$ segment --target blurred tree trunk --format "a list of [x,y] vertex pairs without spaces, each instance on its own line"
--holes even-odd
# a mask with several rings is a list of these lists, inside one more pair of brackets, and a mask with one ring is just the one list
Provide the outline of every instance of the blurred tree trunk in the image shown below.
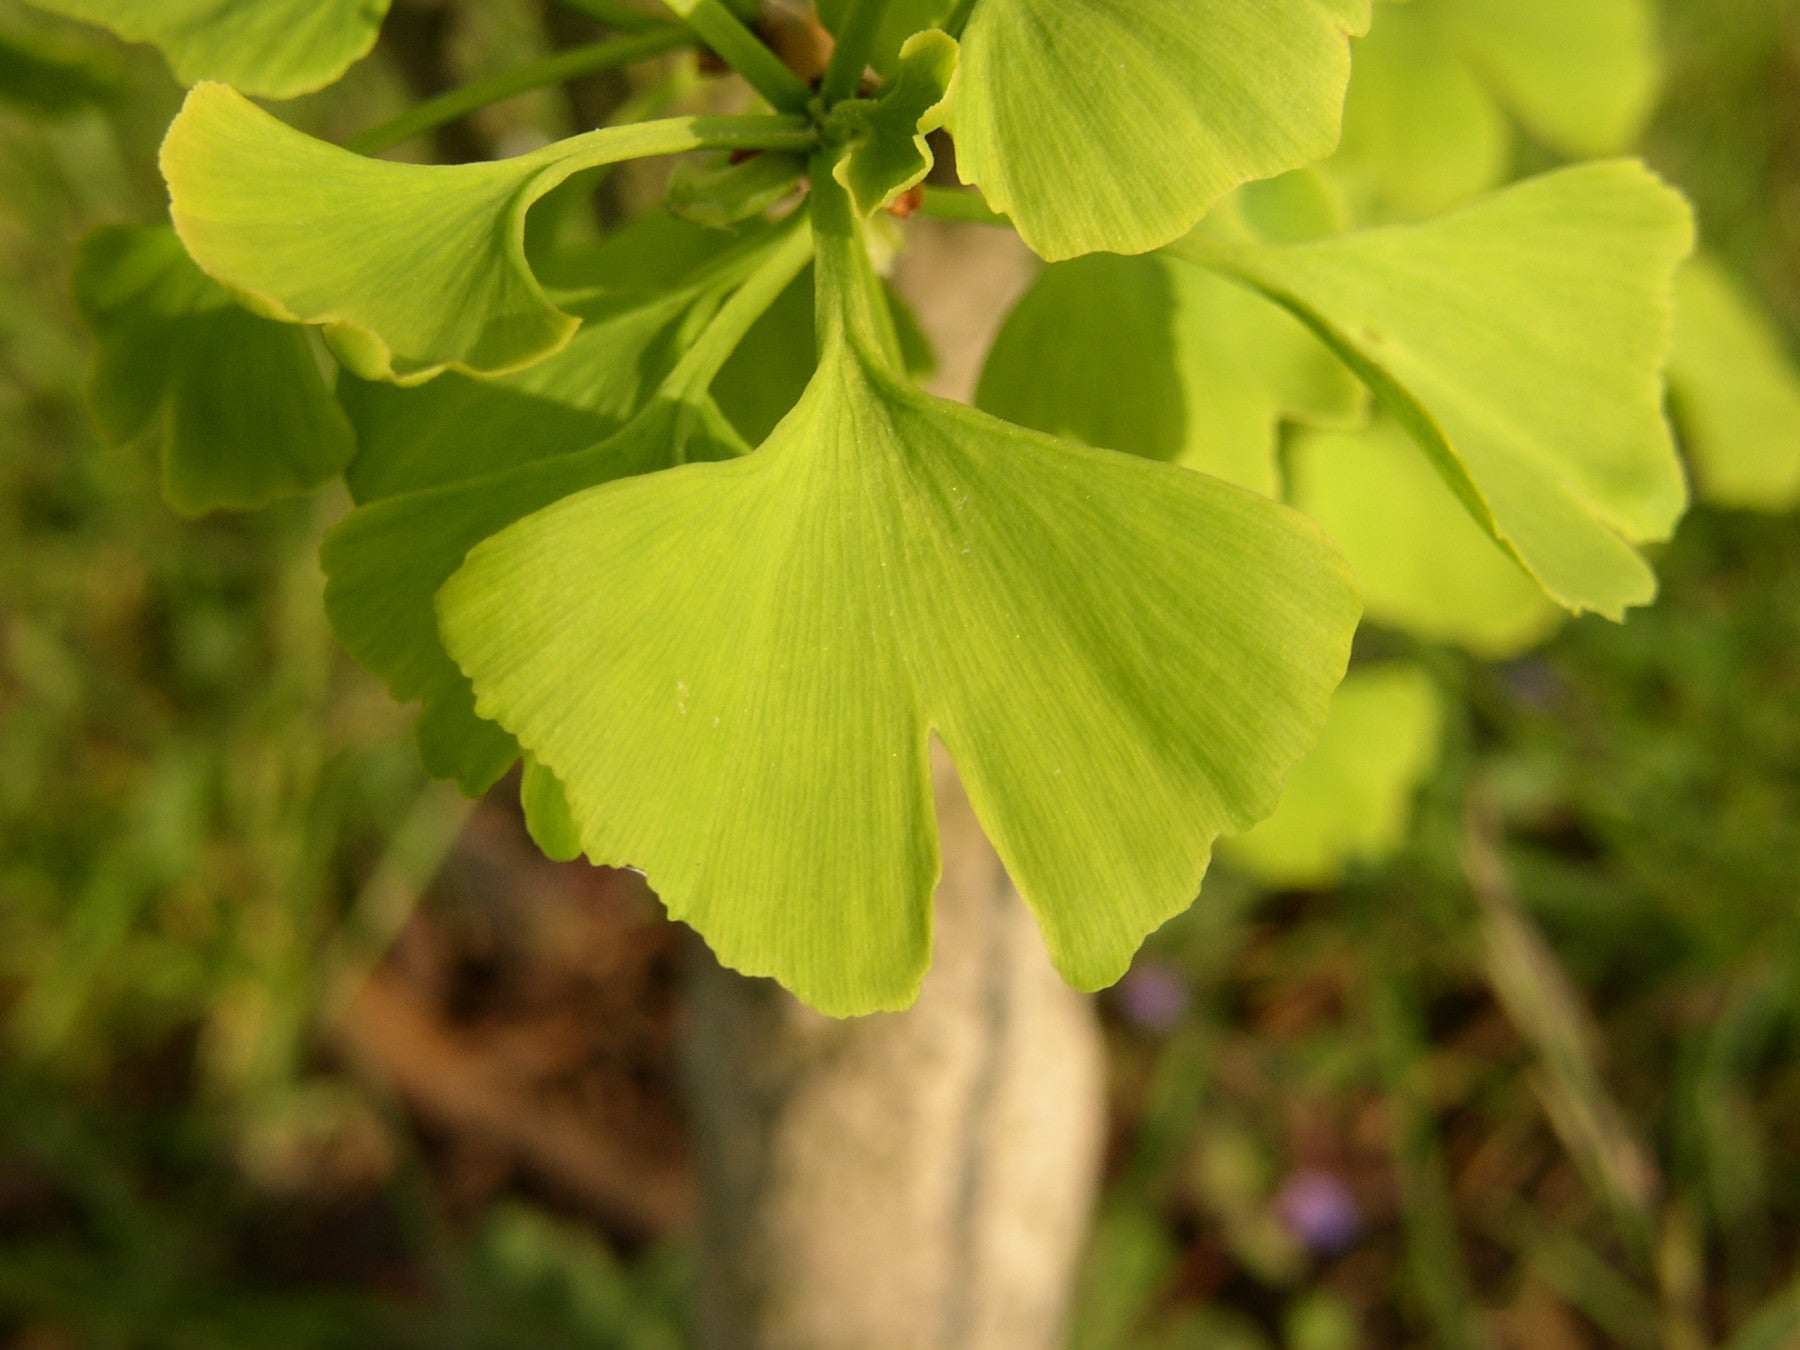
[[1090,1001],[1069,990],[1049,966],[1036,925],[987,842],[941,753],[936,774],[945,867],[936,902],[936,959],[915,1009],[840,1023],[810,1011],[773,983],[728,973],[697,949],[688,1069],[701,1167],[704,1261],[700,1284],[702,1344],[710,1350],[979,1350],[1047,1350],[1061,1343],[1074,1270],[1085,1240],[1100,1158],[1104,1110],[1102,1046]]
[[[935,957],[919,1003],[908,1012],[837,1023],[812,1012],[770,982],[737,977],[697,951],[688,1073],[701,1170],[704,1258],[701,1282],[701,1344],[708,1350],[1046,1350],[1062,1343],[1075,1270],[1085,1244],[1101,1159],[1105,1110],[1103,1047],[1091,1000],[1072,992],[1051,969],[1034,920],[1008,881],[941,749],[933,759],[945,874],[935,900]],[[914,220],[896,281],[936,346],[940,365],[930,387],[945,397],[968,399],[993,334],[1036,266],[1012,233]]]

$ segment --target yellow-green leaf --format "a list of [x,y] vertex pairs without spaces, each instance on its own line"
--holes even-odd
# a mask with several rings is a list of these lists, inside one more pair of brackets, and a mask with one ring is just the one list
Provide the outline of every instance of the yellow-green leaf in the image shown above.
[[1193,900],[1215,837],[1271,810],[1282,773],[1310,747],[1346,658],[1358,610],[1342,559],[1304,518],[1263,498],[1186,470],[1056,441],[923,394],[891,372],[880,297],[846,197],[815,170],[822,359],[802,400],[754,455],[597,486],[531,516],[477,547],[438,595],[441,636],[477,690],[479,711],[505,725],[562,784],[590,860],[642,867],[674,915],[696,926],[728,965],[777,977],[815,1006],[840,1015],[903,1006],[914,997],[930,954],[930,899],[938,868],[926,754],[933,731],[949,749],[989,834],[1039,919],[1059,970],[1084,989],[1116,980],[1144,935]]
[[1263,493],[1278,496],[1277,432],[1285,418],[1335,426],[1357,421],[1362,413],[1363,391],[1353,375],[1291,315],[1241,287],[1160,256],[1123,257],[1102,254],[1051,265],[1014,310],[996,340],[980,381],[977,405],[1009,421],[1093,445],[1179,463]]
[[1446,32],[1433,0],[1415,0],[1411,3],[1380,5],[1369,33],[1356,44],[1352,78],[1345,106],[1343,143],[1326,167],[1346,188],[1363,222],[1424,218],[1460,206],[1505,182],[1511,168],[1515,135],[1487,85],[1470,66]]
[[1673,407],[1701,497],[1718,505],[1780,511],[1800,504],[1800,375],[1778,332],[1718,262],[1702,256],[1680,274],[1675,347],[1670,370]]
[[1350,64],[1348,35],[1367,25],[1368,0],[979,0],[963,34],[963,87],[954,118],[958,166],[963,181],[978,185],[992,208],[1009,216],[1032,249],[1053,261],[1095,251],[1141,254],[1190,230],[1217,200],[1247,180],[1267,178],[1327,156],[1335,147]]
[[1563,606],[1617,617],[1655,594],[1655,577],[1634,545],[1667,537],[1686,506],[1686,484],[1663,411],[1663,372],[1671,339],[1673,275],[1692,246],[1692,219],[1685,201],[1633,161],[1616,161],[1569,168],[1507,189],[1440,219],[1282,247],[1194,235],[1171,250],[1257,287],[1304,319],[1357,371],[1423,448],[1469,510]]
[[525,759],[521,785],[521,803],[530,835],[541,851],[553,861],[566,862],[579,858],[581,850],[579,829],[570,811],[565,793],[559,781],[534,758],[529,756]]
[[473,546],[515,521],[583,489],[623,476],[646,473],[695,457],[717,457],[740,448],[720,416],[701,417],[686,404],[659,399],[613,437],[591,448],[380,500],[356,510],[330,533],[321,552],[327,576],[326,607],[340,640],[358,660],[382,678],[397,701],[421,700],[420,750],[428,772],[454,779],[472,794],[490,786],[519,755],[511,735],[476,715],[469,683],[444,654],[435,623],[433,596]]
[[1286,459],[1291,468],[1290,501],[1317,521],[1345,551],[1355,573],[1369,619],[1431,641],[1456,643],[1491,661],[1511,657],[1540,644],[1558,624],[1563,614],[1515,561],[1475,522],[1399,423],[1382,415],[1364,430],[1304,431],[1294,436]]
[[628,224],[556,269],[571,290],[560,300],[583,325],[564,349],[523,371],[483,379],[452,372],[413,388],[346,378],[339,395],[358,430],[359,450],[346,475],[358,503],[472,478],[587,448],[615,434],[642,407],[725,296],[766,253],[774,232],[760,225],[731,234],[699,227],[657,212]]
[[798,118],[680,118],[594,131],[510,160],[452,166],[401,164],[360,157],[293,130],[224,86],[206,84],[195,87],[169,132],[161,155],[176,229],[199,266],[272,318],[322,325],[341,360],[363,378],[418,383],[448,368],[492,376],[523,368],[556,352],[570,340],[579,321],[553,304],[527,263],[523,245],[525,215],[533,203],[576,171],[626,159],[706,148],[804,148],[812,138]]
[[834,107],[826,128],[848,148],[833,170],[838,182],[848,189],[858,210],[866,216],[887,206],[907,190],[923,181],[935,162],[926,137],[945,125],[960,73],[958,43],[941,31],[931,30],[909,37],[901,51],[897,70],[875,98],[847,100]]
[[[798,219],[758,237],[743,255],[731,249],[674,290],[731,290],[730,298],[704,307],[705,329],[691,338],[650,399],[614,436],[582,449],[557,453],[559,430],[541,431],[509,404],[481,400],[478,382],[456,400],[474,423],[474,443],[511,425],[519,445],[451,457],[453,468],[423,477],[423,483],[364,504],[330,533],[323,548],[327,610],[345,647],[386,682],[397,699],[422,701],[418,738],[422,761],[433,775],[454,778],[470,793],[486,789],[519,757],[518,745],[504,729],[476,715],[470,684],[441,648],[433,610],[433,595],[473,545],[514,521],[577,491],[622,475],[646,473],[691,459],[729,457],[748,450],[704,391],[733,346],[810,258],[810,238]],[[647,238],[679,237],[685,228],[660,218],[625,231],[599,254],[615,262]],[[564,371],[570,416],[592,411],[579,392],[596,383],[596,372]],[[624,353],[602,347],[587,354],[609,365]],[[449,450],[459,449],[456,427],[439,424]]]
[[207,80],[221,81],[260,97],[287,98],[329,85],[373,46],[388,8],[388,0],[30,0],[38,8],[105,27],[128,41],[152,43],[164,53],[179,80],[188,85]]
[[1653,8],[1646,0],[1427,0],[1468,59],[1488,78],[1526,128],[1556,148],[1579,157],[1615,153],[1632,144],[1654,107],[1662,75]]

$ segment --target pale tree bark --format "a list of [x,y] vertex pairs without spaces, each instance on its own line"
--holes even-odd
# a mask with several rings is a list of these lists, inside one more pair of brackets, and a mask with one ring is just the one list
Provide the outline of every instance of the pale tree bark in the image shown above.
[[[1074,1272],[1085,1243],[1097,1182],[1104,1129],[1104,1059],[1092,1001],[1071,991],[1051,969],[1034,920],[1012,887],[940,748],[933,761],[945,875],[935,900],[936,953],[918,1005],[907,1012],[840,1023],[812,1013],[774,984],[724,972],[700,950],[695,964],[688,1072],[701,1169],[704,1252],[700,1296],[703,1346],[710,1350],[1049,1350],[1062,1342]],[[934,392],[967,400],[994,331],[1035,266],[1011,233],[914,221],[897,283],[938,347]]]
[[1036,929],[940,755],[937,787],[945,869],[936,902],[936,957],[918,1004],[908,1012],[841,1022],[811,1012],[774,984],[725,972],[704,955],[695,964],[689,1074],[701,1166],[704,1256],[700,1295],[703,1345],[715,1350],[1047,1350],[1061,1343],[1070,1290],[1092,1207],[1103,1132],[1103,1055],[1091,1002],[1068,989],[1050,967]]

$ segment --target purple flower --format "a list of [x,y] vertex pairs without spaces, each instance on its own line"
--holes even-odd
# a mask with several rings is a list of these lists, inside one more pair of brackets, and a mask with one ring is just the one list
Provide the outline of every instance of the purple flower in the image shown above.
[[1362,1230],[1363,1218],[1360,1206],[1342,1179],[1329,1172],[1315,1169],[1302,1169],[1291,1174],[1283,1185],[1276,1201],[1278,1213],[1297,1240],[1314,1255],[1329,1256],[1342,1252],[1354,1244]]
[[1170,963],[1148,960],[1134,965],[1116,989],[1117,1004],[1126,1020],[1142,1030],[1165,1035],[1179,1026],[1188,1009],[1190,997],[1187,981],[1180,971]]

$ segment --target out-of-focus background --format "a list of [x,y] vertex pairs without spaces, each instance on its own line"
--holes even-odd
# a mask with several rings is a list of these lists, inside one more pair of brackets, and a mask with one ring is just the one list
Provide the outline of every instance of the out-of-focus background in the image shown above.
[[[102,447],[82,405],[92,350],[68,295],[73,250],[95,225],[158,217],[154,147],[181,94],[158,60],[0,2],[0,1345],[10,1350],[269,1347],[672,1347],[684,1344],[695,1188],[676,1075],[682,939],[634,877],[542,861],[505,790],[472,805],[419,772],[404,711],[335,648],[322,612],[317,536],[342,505],[330,497],[187,522],[164,505],[147,449]],[[1800,1347],[1800,515],[1697,508],[1659,560],[1664,598],[1625,626],[1576,621],[1531,655],[1496,664],[1389,636],[1444,694],[1444,751],[1399,854],[1326,887],[1274,890],[1220,865],[1196,908],[1155,938],[1123,985],[1102,998],[1112,1058],[1108,1175],[1072,1330],[1074,1346],[1318,1350],[1397,1346],[1772,1350]],[[1800,332],[1800,5],[1791,0],[1668,0],[1663,101],[1642,150],[1696,201],[1707,237],[1792,341]],[[432,92],[582,36],[578,22],[521,0],[398,3],[378,53],[335,89],[283,110],[320,134],[345,136]],[[442,151],[465,158],[519,147],[620,93],[600,84],[524,98],[442,134]],[[29,84],[3,38],[57,46],[65,77]]]

